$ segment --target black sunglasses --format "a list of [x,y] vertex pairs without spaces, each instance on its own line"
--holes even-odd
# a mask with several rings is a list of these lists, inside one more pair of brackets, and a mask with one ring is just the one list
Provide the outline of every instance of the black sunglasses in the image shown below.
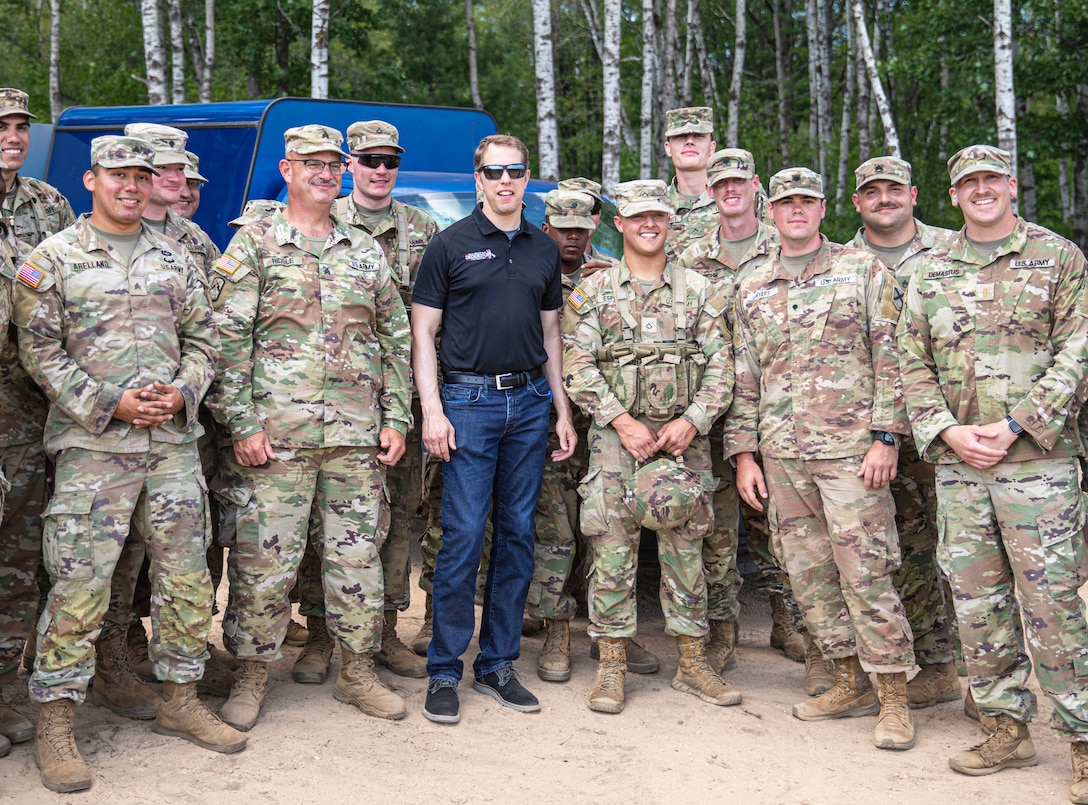
[[393,154],[354,154],[353,156],[361,166],[376,170],[380,166],[384,166],[390,170],[398,168],[401,163],[401,156]]
[[486,180],[500,180],[504,172],[508,173],[511,179],[519,179],[525,176],[528,167],[523,163],[515,163],[507,165],[489,165],[481,166],[479,170]]

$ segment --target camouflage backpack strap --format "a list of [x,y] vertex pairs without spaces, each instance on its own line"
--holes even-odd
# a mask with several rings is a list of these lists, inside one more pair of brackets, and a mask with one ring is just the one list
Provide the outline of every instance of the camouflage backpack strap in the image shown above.
[[675,329],[674,338],[677,344],[687,343],[687,326],[686,271],[674,264],[670,267],[671,275],[671,282],[673,295],[674,325]]
[[622,286],[619,276],[619,270],[620,264],[616,263],[609,268],[609,277],[619,314],[623,323],[623,341],[630,343],[637,341],[635,334],[640,332],[640,327],[631,310],[630,299],[630,291]]
[[396,265],[399,275],[396,280],[400,286],[406,288],[410,285],[409,266],[409,245],[407,215],[403,203],[393,200],[391,208],[395,221],[397,236]]

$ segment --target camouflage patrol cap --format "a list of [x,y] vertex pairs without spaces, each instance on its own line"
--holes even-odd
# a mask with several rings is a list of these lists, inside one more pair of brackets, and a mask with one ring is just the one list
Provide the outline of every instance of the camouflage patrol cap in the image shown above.
[[890,181],[907,186],[911,185],[912,166],[904,160],[891,156],[873,157],[855,168],[856,190],[860,190],[864,185],[871,181],[881,179]]
[[350,155],[342,149],[343,138],[340,132],[334,128],[318,124],[309,124],[290,128],[284,132],[285,144],[285,152],[306,155],[330,151],[337,152],[345,156]]
[[601,193],[603,188],[600,183],[583,177],[572,177],[574,178],[565,179],[558,182],[558,189],[566,191],[571,191],[584,193],[591,196],[599,202],[603,201]]
[[707,162],[707,185],[711,186],[727,178],[752,179],[755,175],[754,157],[749,151],[742,149],[727,148],[716,151]]
[[0,88],[0,118],[6,117],[10,115],[21,115],[31,119],[37,119],[36,116],[30,113],[28,108],[29,102],[29,97],[27,93],[21,90],[14,88]]
[[769,202],[773,203],[783,198],[794,195],[801,195],[821,199],[825,198],[820,175],[807,168],[799,167],[785,169],[772,176],[769,183],[770,195]]
[[144,168],[157,175],[159,173],[154,164],[154,146],[147,140],[132,136],[105,135],[94,138],[91,143],[91,167],[100,166],[106,168],[137,167]]
[[615,185],[614,196],[618,213],[621,217],[629,217],[643,212],[658,211],[670,214],[674,212],[668,198],[668,189],[666,183],[660,180],[634,180]]
[[185,165],[189,162],[185,152],[188,136],[185,131],[169,126],[146,123],[135,123],[125,126],[124,135],[141,138],[151,143],[155,151],[154,162],[155,166],[176,165]]
[[199,173],[199,158],[193,151],[184,151],[187,158],[187,163],[184,169],[184,175],[187,180],[193,180],[201,182],[209,181]]
[[973,173],[982,172],[992,172],[1013,177],[1012,158],[1009,152],[991,145],[980,144],[966,147],[952,156],[947,163],[951,185],[955,186],[962,178]]
[[403,154],[404,150],[399,144],[399,133],[397,128],[391,124],[380,120],[354,122],[347,131],[348,144],[352,152],[359,152],[367,149],[384,146],[392,147]]
[[709,107],[688,107],[666,111],[666,118],[667,125],[665,135],[668,138],[687,133],[706,133],[713,134],[713,110]]
[[700,506],[707,506],[699,475],[671,458],[663,458],[643,465],[624,482],[623,500],[637,523],[652,530],[673,529],[685,523],[696,514]]
[[241,215],[230,221],[228,225],[235,228],[239,228],[253,222],[267,218],[285,208],[285,204],[276,200],[260,199],[254,199],[247,202],[244,207]]
[[580,229],[593,230],[595,225],[591,215],[594,204],[592,197],[583,192],[565,191],[561,189],[555,189],[548,192],[545,197],[546,216],[549,226],[564,229]]

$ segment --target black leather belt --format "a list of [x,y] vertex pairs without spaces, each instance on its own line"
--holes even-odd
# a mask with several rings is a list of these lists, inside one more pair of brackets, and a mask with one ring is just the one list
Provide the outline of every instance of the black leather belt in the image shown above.
[[443,373],[443,381],[447,384],[462,384],[482,386],[499,390],[508,390],[522,387],[532,380],[537,379],[543,376],[543,369],[539,367],[528,371],[497,374],[483,374],[452,372]]

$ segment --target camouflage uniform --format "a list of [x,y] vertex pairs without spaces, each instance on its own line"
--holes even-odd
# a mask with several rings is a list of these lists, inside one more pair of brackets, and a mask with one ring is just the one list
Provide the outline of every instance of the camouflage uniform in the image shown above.
[[907,433],[908,427],[898,384],[898,358],[894,340],[898,294],[894,278],[873,256],[830,243],[821,235],[822,248],[795,279],[782,265],[781,246],[772,251],[770,260],[741,281],[736,297],[734,346],[737,366],[736,397],[727,417],[726,442],[729,454],[761,452],[770,496],[768,514],[776,557],[786,566],[806,627],[827,658],[856,656],[878,673],[903,673],[914,665],[910,628],[890,577],[900,563],[892,497],[887,487],[866,490],[857,473],[877,431]]
[[[592,420],[589,431],[589,471],[578,490],[582,498],[581,527],[593,547],[594,567],[590,589],[591,637],[633,637],[636,631],[635,581],[640,528],[624,499],[624,483],[639,468],[635,459],[623,446],[611,421],[627,412],[652,429],[681,416],[699,431],[683,455],[685,466],[702,477],[704,491],[713,486],[708,433],[715,419],[730,405],[733,371],[724,312],[729,302],[709,282],[693,272],[676,268],[669,270],[644,294],[623,261],[582,281],[569,297],[563,313],[565,383],[570,397]],[[658,531],[658,547],[662,573],[661,598],[668,633],[679,636],[706,636],[708,630],[701,544],[713,528],[711,508],[704,506],[682,526]]]
[[284,638],[290,614],[288,596],[302,557],[311,505],[316,504],[323,524],[323,575],[329,628],[352,653],[378,650],[383,619],[383,581],[379,552],[390,522],[384,469],[377,459],[380,429],[387,426],[405,434],[411,425],[408,319],[380,246],[367,235],[336,220],[319,258],[304,250],[302,235],[279,213],[241,228],[215,266],[211,293],[224,346],[219,373],[206,402],[235,443],[264,430],[278,458],[259,467],[243,467],[229,454],[228,471],[238,481],[237,537],[229,557],[230,601],[224,620],[224,643],[234,655],[247,659],[274,660]]
[[16,175],[14,183],[8,187],[7,195],[0,205],[0,214],[19,240],[35,247],[48,237],[72,225],[76,218],[68,201],[57,189],[40,180],[24,176]]
[[[666,255],[670,262],[679,257],[690,244],[706,236],[719,226],[718,208],[704,186],[698,198],[693,200],[679,191],[675,177],[668,187],[668,201],[673,210],[666,246]],[[666,139],[688,133],[708,134],[713,140],[713,110],[709,107],[688,107],[666,111]]]
[[[1088,357],[1088,316],[1084,256],[1072,243],[1041,227],[1018,218],[1015,229],[991,255],[977,252],[962,229],[951,241],[925,252],[909,264],[911,279],[899,331],[904,389],[918,450],[925,460],[936,463],[939,532],[938,561],[950,578],[972,693],[981,714],[1007,714],[1023,724],[1036,717],[1036,698],[1027,686],[1032,663],[1026,651],[1017,602],[1021,609],[1040,687],[1054,705],[1050,726],[1067,740],[1088,733],[1088,629],[1078,589],[1088,578],[1088,560],[1082,532],[1086,514],[1077,482],[1077,457],[1084,453],[1072,412],[1083,400]],[[1004,459],[985,471],[965,465],[939,436],[947,426],[998,423],[1009,415],[1024,429]]]
[[[43,552],[53,584],[38,630],[38,652],[30,685],[32,698],[41,703],[66,698],[82,701],[94,669],[93,649],[106,610],[114,567],[127,538],[145,535],[150,540],[153,585],[151,658],[158,678],[184,683],[201,678],[211,614],[210,582],[205,559],[206,493],[196,450],[198,405],[212,378],[219,347],[202,275],[188,255],[144,226],[127,269],[83,217],[72,227],[40,244],[20,271],[15,287],[14,320],[19,328],[20,356],[28,372],[51,398],[44,445],[56,464],[56,490],[44,514]],[[140,430],[112,417],[123,390],[154,382],[172,383],[181,393],[186,404],[170,423]]]
[[[935,558],[937,543],[936,498],[933,466],[920,458],[910,438],[900,442],[897,474],[890,484],[895,507],[901,555],[901,566],[893,575],[893,582],[903,604],[913,633],[915,654],[919,665],[935,665],[955,661],[959,643],[951,600],[946,600],[945,589]],[[929,226],[914,218],[915,235],[897,266],[887,266],[894,271],[900,288],[906,288],[909,282],[909,270],[904,266],[913,255],[927,251],[954,234],[949,230]],[[865,228],[861,227],[847,246],[868,252]]]

